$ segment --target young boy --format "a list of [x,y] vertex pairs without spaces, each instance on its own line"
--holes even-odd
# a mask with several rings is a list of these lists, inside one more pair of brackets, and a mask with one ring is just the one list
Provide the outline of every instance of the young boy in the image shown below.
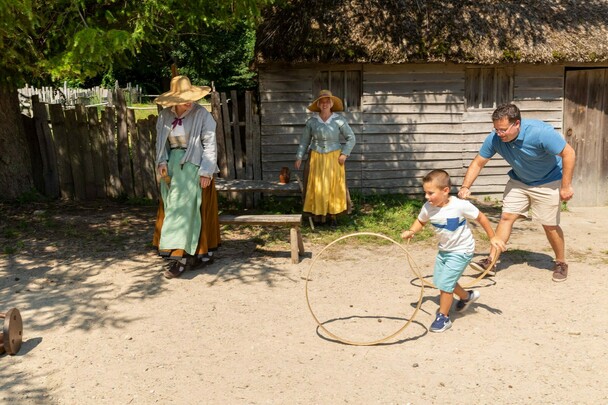
[[401,234],[402,239],[410,239],[430,221],[439,238],[438,249],[434,269],[433,282],[440,291],[440,306],[435,320],[430,327],[430,332],[443,332],[451,327],[449,313],[453,300],[453,293],[460,298],[456,306],[456,311],[460,312],[465,310],[481,296],[478,291],[471,290],[465,291],[457,282],[472,259],[475,248],[475,241],[466,219],[476,220],[482,227],[487,234],[493,247],[503,252],[506,247],[505,243],[496,236],[487,217],[476,207],[468,201],[450,195],[451,183],[448,173],[443,170],[433,170],[423,178],[423,187],[427,201],[424,205],[418,217],[409,229]]

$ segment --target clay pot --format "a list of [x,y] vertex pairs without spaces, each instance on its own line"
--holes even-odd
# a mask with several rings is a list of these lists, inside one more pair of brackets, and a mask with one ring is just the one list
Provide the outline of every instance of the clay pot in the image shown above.
[[281,184],[285,184],[289,183],[290,179],[290,169],[287,167],[282,167],[280,171],[279,178],[279,183]]

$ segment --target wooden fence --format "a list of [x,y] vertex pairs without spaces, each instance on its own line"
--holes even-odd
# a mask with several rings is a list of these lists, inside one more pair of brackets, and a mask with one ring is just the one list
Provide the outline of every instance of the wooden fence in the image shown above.
[[44,87],[38,88],[26,85],[18,90],[21,105],[21,109],[27,116],[32,104],[28,101],[34,96],[37,95],[40,102],[52,104],[61,104],[67,106],[74,106],[78,104],[83,104],[87,105],[96,104],[104,104],[113,105],[112,97],[118,89],[122,90],[127,100],[133,103],[142,103],[142,98],[153,97],[142,95],[142,90],[137,84],[134,88],[129,82],[125,88],[120,88],[117,81],[114,88],[106,88],[98,86],[86,89],[68,87],[67,82],[61,87]]
[[[158,185],[154,162],[156,135],[156,115],[151,115],[144,119],[135,120],[134,110],[127,107],[123,91],[117,91],[113,97],[114,105],[102,108],[77,105],[73,108],[65,108],[60,104],[41,103],[36,95],[31,97],[32,117],[23,115],[31,155],[35,187],[43,194],[49,197],[84,201],[93,199],[122,197],[156,199],[158,195]],[[229,98],[226,93],[213,92],[211,96],[211,112],[217,123],[218,163],[221,177],[228,179],[261,179],[260,144],[260,123],[252,92],[247,92],[239,98],[236,91],[231,91]]]

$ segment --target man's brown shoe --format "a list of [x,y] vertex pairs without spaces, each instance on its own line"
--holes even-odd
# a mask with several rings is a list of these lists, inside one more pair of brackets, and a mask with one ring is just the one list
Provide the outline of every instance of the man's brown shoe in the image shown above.
[[[481,273],[485,272],[492,263],[492,259],[488,257],[481,260],[477,262],[471,262],[470,265],[473,269]],[[487,275],[495,275],[496,273],[496,265],[494,265],[492,269],[491,268]]]
[[568,269],[568,264],[563,262],[556,261],[555,264],[553,271],[553,275],[552,280],[555,282],[561,282],[566,280],[567,279]]

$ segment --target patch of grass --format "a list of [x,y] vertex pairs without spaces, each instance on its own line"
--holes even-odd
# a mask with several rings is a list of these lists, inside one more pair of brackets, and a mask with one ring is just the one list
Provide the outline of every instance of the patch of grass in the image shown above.
[[135,103],[130,105],[130,107],[136,107],[134,110],[135,120],[145,119],[149,118],[150,115],[157,116],[158,112],[157,105],[153,103]]
[[18,237],[19,236],[19,232],[16,230],[11,228],[7,228],[3,230],[3,234],[4,238],[9,239],[14,239]]
[[[339,222],[340,226],[339,232],[343,233],[362,232],[370,232],[383,234],[395,240],[400,240],[400,235],[402,231],[408,229],[417,217],[423,204],[421,200],[414,200],[398,195],[376,195],[366,196],[358,194],[352,194],[353,206],[353,211],[351,215],[340,218]],[[416,237],[424,239],[433,233],[427,227]]]
[[30,229],[31,227],[30,223],[25,219],[21,219],[16,225],[18,229],[25,231]]
[[513,258],[523,261],[527,260],[531,255],[531,252],[529,251],[518,249],[510,249],[509,251],[509,255]]
[[25,204],[39,202],[43,202],[48,201],[48,199],[33,188],[28,191],[25,192],[18,196],[15,202],[19,204]]
[[17,253],[24,248],[24,242],[19,240],[9,246],[4,246],[3,249],[3,253],[7,255],[11,255]]
[[7,255],[11,255],[16,253],[17,251],[16,247],[12,246],[5,246],[3,249],[3,254]]
[[150,206],[154,206],[158,204],[159,203],[155,200],[150,199],[141,197],[136,197],[132,198],[127,198],[125,201],[126,204],[130,206],[144,206],[142,207]]
[[60,226],[57,221],[53,218],[49,216],[45,216],[41,222],[44,227],[48,229],[58,229]]

